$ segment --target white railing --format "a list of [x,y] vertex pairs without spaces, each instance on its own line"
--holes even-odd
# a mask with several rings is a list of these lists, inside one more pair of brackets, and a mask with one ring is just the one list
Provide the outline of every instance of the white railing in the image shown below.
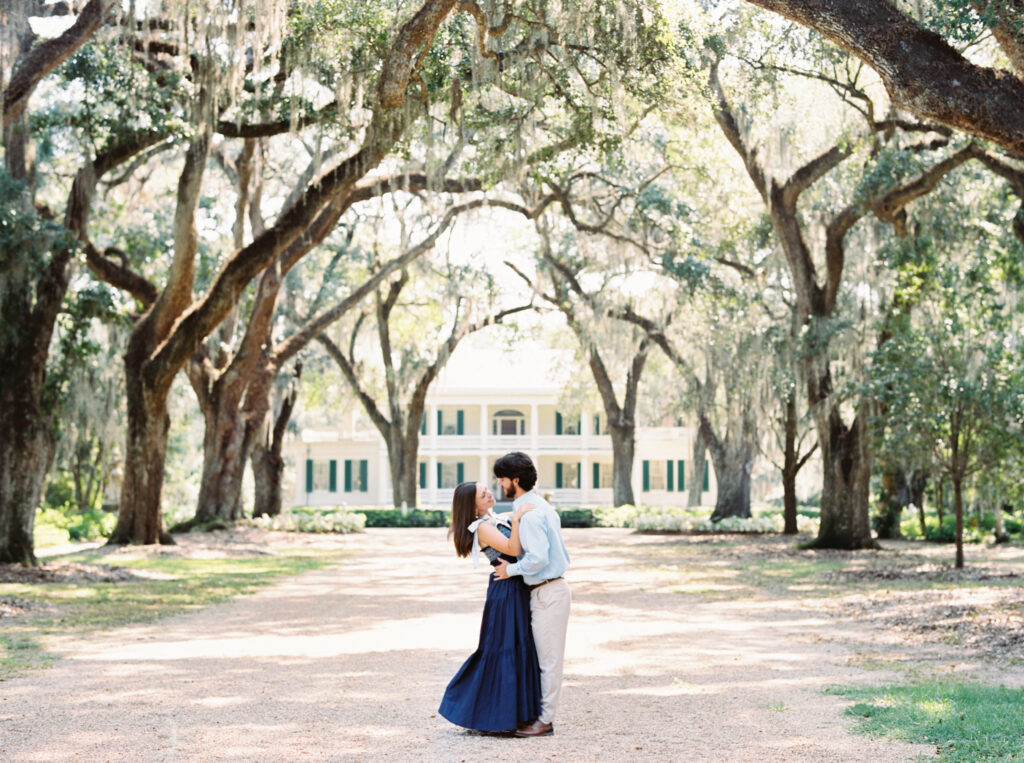
[[[435,445],[438,450],[449,450],[462,452],[468,450],[478,450],[482,447],[481,438],[478,436],[468,435],[438,435],[434,441]],[[431,442],[427,439],[427,443]]]
[[578,489],[563,488],[551,491],[551,502],[555,507],[573,505],[579,505],[582,501],[582,491]]
[[490,435],[487,440],[488,450],[495,451],[525,451],[531,449],[532,439],[529,435]]
[[545,435],[537,437],[537,446],[539,450],[557,450],[561,449],[578,450],[582,447],[582,437],[578,435]]

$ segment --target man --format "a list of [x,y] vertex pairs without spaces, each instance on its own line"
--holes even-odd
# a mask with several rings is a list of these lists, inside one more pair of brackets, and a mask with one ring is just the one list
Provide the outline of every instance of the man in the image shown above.
[[493,574],[498,580],[520,574],[530,590],[531,623],[541,674],[541,711],[536,721],[516,729],[515,736],[530,737],[553,734],[553,722],[559,699],[562,682],[564,653],[571,598],[570,588],[563,576],[569,565],[569,557],[561,535],[560,519],[552,507],[533,490],[537,479],[537,471],[530,458],[522,452],[512,452],[498,459],[494,466],[494,473],[505,495],[513,498],[513,511],[527,502],[535,507],[520,519],[519,535],[523,554],[515,564],[500,563]]

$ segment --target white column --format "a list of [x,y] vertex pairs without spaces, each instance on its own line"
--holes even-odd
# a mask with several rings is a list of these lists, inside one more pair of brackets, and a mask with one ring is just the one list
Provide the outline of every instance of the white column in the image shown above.
[[431,440],[433,447],[436,447],[436,437],[439,433],[437,430],[437,404],[430,404],[428,408],[427,435]]
[[[390,505],[387,499],[387,487],[390,483],[391,478],[387,456],[386,447],[382,442],[378,449],[377,486],[377,505],[384,506]],[[393,491],[394,486],[391,485]]]
[[539,416],[538,405],[535,403],[531,403],[530,410],[530,448],[535,458],[538,451],[539,443]]
[[436,455],[431,455],[429,461],[427,479],[427,491],[431,498],[431,504],[435,506],[439,504],[438,491],[439,487],[437,479],[437,459]]
[[479,407],[480,409],[480,427],[481,449],[485,454],[488,446],[489,424],[487,412],[488,408],[486,403],[481,403]]
[[486,453],[481,453],[479,457],[478,464],[479,474],[478,481],[486,485],[490,485],[490,476],[488,472],[488,466]]
[[585,408],[581,412],[581,417],[580,424],[581,430],[580,434],[581,438],[581,446],[583,450],[587,450],[589,448],[590,430],[592,426],[591,415]]
[[580,458],[580,479],[581,503],[585,504],[589,502],[589,493],[591,478],[589,460],[585,453],[581,453]]

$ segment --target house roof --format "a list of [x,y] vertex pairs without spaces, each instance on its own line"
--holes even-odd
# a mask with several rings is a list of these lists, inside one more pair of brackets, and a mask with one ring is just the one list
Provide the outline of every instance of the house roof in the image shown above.
[[431,390],[432,395],[491,394],[507,392],[537,394],[558,394],[569,377],[572,370],[572,356],[564,351],[528,346],[514,354],[495,348],[480,348],[467,345],[459,345],[445,366]]

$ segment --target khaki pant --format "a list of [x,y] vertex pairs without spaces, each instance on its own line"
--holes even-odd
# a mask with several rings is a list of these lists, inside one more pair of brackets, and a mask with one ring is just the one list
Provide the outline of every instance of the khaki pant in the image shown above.
[[539,720],[545,723],[552,723],[557,709],[562,683],[566,634],[571,602],[571,593],[568,583],[563,579],[550,582],[532,590],[530,596],[532,629],[539,661],[541,688],[541,709]]

